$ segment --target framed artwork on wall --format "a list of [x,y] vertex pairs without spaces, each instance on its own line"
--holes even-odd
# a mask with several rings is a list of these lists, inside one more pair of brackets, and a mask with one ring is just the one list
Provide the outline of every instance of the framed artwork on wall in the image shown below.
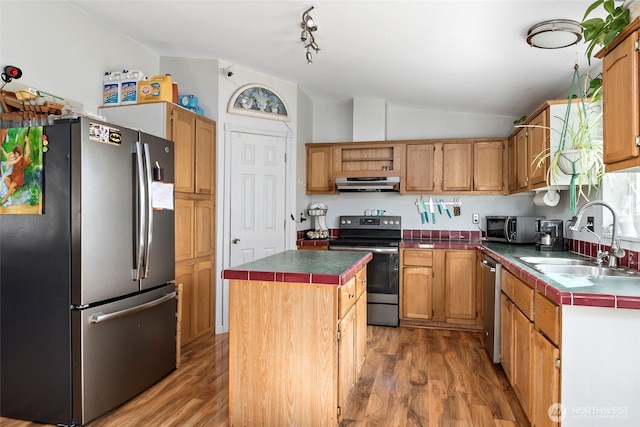
[[43,152],[47,151],[48,142],[42,126],[22,128],[10,128],[0,129],[0,214],[42,214],[42,201]]
[[288,110],[284,101],[274,90],[266,86],[258,84],[247,84],[235,91],[231,97],[228,106],[228,113],[250,116],[274,120],[290,121]]

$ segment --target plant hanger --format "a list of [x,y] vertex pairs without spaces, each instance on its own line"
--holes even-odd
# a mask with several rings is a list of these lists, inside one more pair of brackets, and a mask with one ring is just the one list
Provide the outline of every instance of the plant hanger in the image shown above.
[[[585,101],[585,94],[579,82],[579,66],[576,62],[574,66],[574,71],[568,97],[569,102],[568,102],[560,135],[560,139],[558,149],[561,152],[560,156],[567,162],[571,164],[571,171],[563,170],[563,171],[571,176],[569,188],[570,203],[569,210],[572,214],[576,213],[577,196],[576,193],[576,181],[581,174],[576,169],[576,164],[582,160],[578,159],[572,159],[561,153],[564,149],[569,123],[572,101],[574,94],[574,87],[577,86],[580,94],[580,101],[585,115],[587,112]],[[589,141],[591,141],[591,134],[587,135]]]

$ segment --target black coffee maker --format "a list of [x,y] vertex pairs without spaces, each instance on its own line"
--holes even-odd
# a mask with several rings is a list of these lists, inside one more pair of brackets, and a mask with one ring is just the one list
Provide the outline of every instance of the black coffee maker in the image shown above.
[[558,220],[536,219],[536,233],[535,240],[536,250],[547,251],[564,251],[563,225],[563,220]]

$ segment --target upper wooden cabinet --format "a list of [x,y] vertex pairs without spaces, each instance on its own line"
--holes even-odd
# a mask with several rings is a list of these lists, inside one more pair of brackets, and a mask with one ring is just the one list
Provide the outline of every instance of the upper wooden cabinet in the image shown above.
[[129,126],[160,137],[174,141],[175,159],[175,192],[211,195],[215,193],[215,156],[216,122],[177,105],[166,102],[150,103],[126,105],[100,108],[99,112],[110,120],[121,125]]
[[[501,138],[495,139],[469,139],[447,140],[417,144],[411,144],[407,146],[407,160],[405,173],[407,184],[412,183],[412,177],[421,176],[429,186],[422,187],[404,187],[405,192],[468,193],[504,194],[506,190],[505,185],[505,158],[506,140]],[[412,154],[416,153],[422,145],[426,147],[424,152],[429,152],[429,147],[433,146],[433,168],[418,155],[413,158]],[[409,146],[415,147],[410,151]]]
[[167,104],[171,110],[171,119],[168,123],[168,132],[175,144],[176,158],[175,156],[176,171],[175,190],[179,192],[203,194],[214,194],[214,158],[215,122],[197,115],[190,111],[180,107]]
[[337,145],[333,147],[333,165],[334,177],[359,177],[382,176],[400,176],[402,171],[402,166],[404,145],[387,142],[358,142],[354,143]]
[[530,170],[529,165],[530,164],[529,159],[528,140],[527,129],[520,129],[515,136],[515,157],[516,169],[515,173],[516,181],[516,185],[515,190],[517,191],[526,190],[528,186]]
[[547,151],[550,143],[549,116],[549,109],[547,104],[543,104],[543,106],[537,109],[530,118],[522,124],[527,127],[517,128],[509,138],[507,159],[509,190],[512,193],[536,189],[546,186],[546,182],[548,167],[548,159],[539,164],[537,159],[539,154]]
[[640,171],[640,70],[638,46],[640,35],[640,20],[635,20],[611,43],[607,49],[598,53],[596,57],[602,57],[603,89],[603,155],[606,172],[622,171]]
[[405,177],[401,182],[401,190],[405,192],[432,192],[435,190],[436,156],[436,143],[408,143],[406,146]]
[[314,144],[307,144],[306,148],[307,152],[306,175],[306,192],[309,194],[335,193],[335,189],[332,164],[333,160],[332,147],[324,145],[322,146],[314,146]]
[[[570,185],[571,175],[566,175],[559,170],[549,177],[549,154],[553,155],[558,149],[565,120],[567,113],[569,126],[575,126],[578,121],[578,109],[583,107],[579,104],[581,99],[574,99],[571,104],[566,100],[548,100],[535,110],[523,123],[522,127],[517,128],[509,137],[507,158],[508,172],[508,188],[511,193],[546,188],[550,178],[549,185]],[[599,105],[593,104],[589,109],[588,114],[597,117]],[[594,137],[599,138],[594,132]]]
[[509,192],[516,192],[518,183],[517,168],[518,163],[517,148],[517,134],[511,136],[508,140],[507,149],[507,187]]
[[194,135],[195,145],[195,186],[194,191],[198,194],[215,194],[214,178],[215,170],[215,152],[216,126],[215,122],[197,115],[195,121],[195,131]]
[[504,139],[496,139],[498,140],[476,141],[473,144],[473,187],[474,191],[483,191],[500,193],[506,190],[505,185],[505,167],[506,143]]
[[320,194],[335,193],[335,177],[400,176],[400,193],[477,193],[504,194],[507,190],[505,186],[506,178],[506,138],[490,139],[416,140],[384,142],[328,143],[306,143],[307,156],[306,187],[307,194]]
[[540,153],[544,153],[549,147],[550,141],[549,118],[549,109],[545,108],[533,117],[529,122],[530,128],[527,128],[527,138],[528,154],[529,170],[528,189],[534,189],[546,186],[546,180],[549,160],[547,159],[540,163],[536,159]]
[[459,192],[467,192],[472,190],[472,184],[473,147],[471,141],[462,141],[458,142],[447,142],[442,145],[442,182],[441,189],[444,191]]

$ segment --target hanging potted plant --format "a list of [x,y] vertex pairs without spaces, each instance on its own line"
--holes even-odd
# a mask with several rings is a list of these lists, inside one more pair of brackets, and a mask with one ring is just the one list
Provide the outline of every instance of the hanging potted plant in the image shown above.
[[[566,111],[564,117],[556,117],[562,124],[562,128],[530,125],[520,125],[516,127],[540,127],[558,133],[560,137],[558,146],[548,148],[534,157],[532,164],[537,168],[543,167],[548,163],[546,182],[548,186],[557,185],[560,179],[565,175],[572,177],[569,184],[570,200],[569,211],[575,215],[577,202],[581,197],[588,201],[592,191],[597,192],[602,182],[604,174],[604,166],[602,144],[602,112],[597,92],[594,98],[586,99],[582,91],[578,102],[573,102],[573,88],[579,78],[576,65]],[[571,114],[572,108],[576,114]]]

